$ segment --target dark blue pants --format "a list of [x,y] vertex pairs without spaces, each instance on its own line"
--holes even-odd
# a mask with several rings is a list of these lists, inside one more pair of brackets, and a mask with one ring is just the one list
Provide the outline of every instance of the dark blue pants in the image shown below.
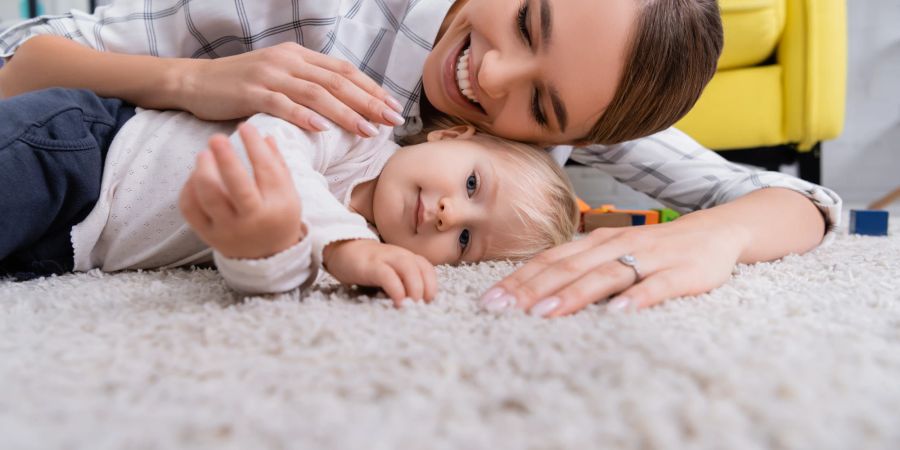
[[98,200],[105,157],[115,135],[123,124],[135,114],[134,107],[120,100],[101,98],[89,91],[54,88],[25,94],[0,101],[0,275],[26,279],[49,274],[69,272],[73,269],[73,250],[70,237],[71,228],[86,217]]

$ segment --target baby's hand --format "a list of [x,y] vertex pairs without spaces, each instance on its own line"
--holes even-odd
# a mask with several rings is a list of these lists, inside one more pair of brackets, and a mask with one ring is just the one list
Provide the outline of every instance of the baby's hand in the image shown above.
[[257,259],[269,257],[294,245],[307,235],[301,219],[301,203],[291,179],[290,173],[273,140],[268,137],[265,142],[252,125],[244,124],[238,128],[253,169],[253,180],[238,158],[227,138],[220,134],[209,139],[209,149],[198,154],[196,166],[181,192],[179,206],[184,217],[202,240],[228,258],[238,259]]
[[437,285],[435,269],[431,263],[423,257],[403,248],[365,239],[336,242],[325,247],[323,258],[326,268],[334,277],[343,283],[365,286],[380,286],[394,302],[398,308],[404,298],[432,300],[436,292]]

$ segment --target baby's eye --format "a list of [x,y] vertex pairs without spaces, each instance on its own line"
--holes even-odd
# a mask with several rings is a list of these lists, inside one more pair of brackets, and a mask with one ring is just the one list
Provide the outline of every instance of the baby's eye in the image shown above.
[[461,250],[464,252],[468,245],[470,241],[470,234],[469,230],[465,229],[460,233],[459,239],[458,239]]
[[467,177],[466,187],[469,197],[473,196],[478,186],[478,180],[474,172]]

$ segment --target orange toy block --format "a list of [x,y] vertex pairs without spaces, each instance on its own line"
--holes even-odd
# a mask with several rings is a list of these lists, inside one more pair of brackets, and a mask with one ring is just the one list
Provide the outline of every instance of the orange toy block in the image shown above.
[[611,212],[621,213],[625,213],[638,215],[642,215],[646,217],[645,224],[647,225],[656,224],[660,224],[660,215],[659,211],[653,210],[615,210]]
[[590,205],[589,205],[581,199],[577,197],[576,198],[579,211],[583,214],[591,210],[591,209]]
[[615,210],[615,205],[609,204],[604,204],[599,207],[594,208],[584,213],[587,214],[600,214],[614,212],[619,212]]
[[594,213],[593,211],[585,214],[583,219],[584,225],[584,232],[589,232],[598,228],[623,227],[628,227],[632,226],[632,216],[628,213],[618,212]]

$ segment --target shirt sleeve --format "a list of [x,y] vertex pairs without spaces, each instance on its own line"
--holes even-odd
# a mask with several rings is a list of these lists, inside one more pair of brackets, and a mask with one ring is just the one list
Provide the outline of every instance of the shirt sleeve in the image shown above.
[[[184,46],[192,43],[184,36],[176,36],[178,31],[174,29],[160,30],[153,18],[157,15],[146,9],[150,2],[126,1],[118,1],[110,5],[97,8],[93,15],[76,9],[60,15],[44,15],[21,22],[0,33],[0,57],[7,58],[12,57],[19,47],[30,38],[40,35],[57,35],[97,50],[109,50],[122,53],[164,55],[160,53],[160,42],[167,56],[190,56],[183,53],[190,50]],[[181,3],[170,5],[171,0],[162,1],[173,8],[166,17],[171,17],[186,10]],[[165,44],[171,39],[178,39],[182,41],[182,49],[176,49],[174,45]],[[172,23],[171,18],[164,23]]]
[[[369,228],[363,217],[348,210],[331,192],[324,176],[325,169],[339,160],[351,150],[358,139],[334,126],[328,131],[317,133],[306,132],[283,120],[263,114],[257,114],[248,120],[264,136],[272,136],[285,160],[302,203],[302,214],[308,233],[304,239],[294,246],[269,258],[256,260],[226,258],[216,252],[214,258],[228,284],[237,290],[247,293],[268,293],[281,292],[313,283],[322,264],[322,252],[328,244],[344,240],[363,239],[378,240],[378,236]],[[229,140],[249,167],[243,145],[237,133],[233,133]]]
[[634,189],[642,192],[671,208],[684,213],[712,207],[729,202],[759,189],[774,187],[790,189],[803,195],[815,204],[825,218],[827,233],[821,245],[830,243],[841,220],[842,200],[833,190],[779,172],[754,170],[728,161],[716,152],[707,149],[679,130],[671,128],[648,137],[610,146],[596,145],[574,149],[571,158],[578,162],[601,170]]
[[[119,1],[97,8],[93,14],[74,10],[64,14],[42,16],[19,23],[0,34],[0,57],[10,58],[24,42],[34,36],[49,34],[61,36],[100,51],[168,57],[214,58],[233,55],[287,41],[300,42],[310,48],[318,48],[319,38],[304,42],[299,28],[306,23],[292,17],[290,2],[285,6],[283,2],[243,2],[164,0],[142,1]],[[341,2],[304,2],[302,12],[308,17],[337,17]],[[334,21],[324,19],[310,24],[321,27],[334,26]]]
[[307,236],[297,244],[273,256],[262,259],[234,259],[226,257],[217,251],[213,252],[216,266],[228,285],[238,291],[252,294],[285,292],[298,287],[305,288],[316,280],[317,268],[312,261],[312,251],[311,239]]

